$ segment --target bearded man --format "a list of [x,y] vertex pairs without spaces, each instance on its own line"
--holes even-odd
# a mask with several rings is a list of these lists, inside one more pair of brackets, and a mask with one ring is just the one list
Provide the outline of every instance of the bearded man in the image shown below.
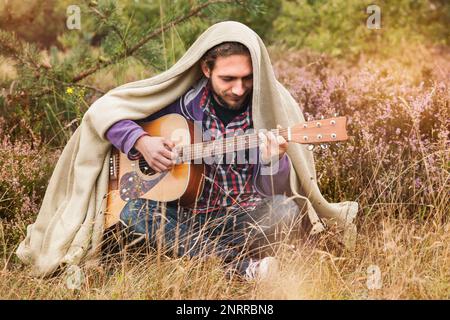
[[[262,40],[253,30],[238,22],[227,21],[215,24],[202,33],[176,64],[166,71],[151,78],[129,83],[113,89],[93,103],[63,150],[51,178],[36,221],[28,227],[26,237],[20,244],[16,253],[22,261],[32,265],[33,273],[40,276],[49,275],[64,265],[99,262],[105,226],[105,215],[110,165],[111,144],[132,158],[143,157],[155,171],[168,171],[173,165],[173,141],[146,135],[138,125],[139,121],[147,121],[168,113],[179,113],[187,119],[201,122],[202,129],[209,131],[213,140],[233,129],[271,129],[279,125],[286,129],[305,121],[300,107],[288,91],[275,77],[268,53]],[[154,230],[160,230],[162,244],[178,256],[214,255],[220,257],[235,271],[250,278],[262,277],[277,269],[275,259],[265,256],[264,247],[270,246],[272,233],[281,225],[289,225],[300,216],[308,218],[311,235],[323,231],[326,223],[335,224],[341,229],[354,235],[356,231],[353,221],[358,211],[358,203],[351,201],[331,203],[324,199],[318,187],[313,154],[306,146],[285,141],[269,134],[261,134],[257,162],[232,163],[218,162],[206,166],[205,187],[194,208],[181,208],[175,203],[164,203],[165,210],[159,210],[155,203],[140,199],[129,201],[121,214],[122,223],[130,232],[141,234],[148,239],[150,245],[158,245]],[[276,175],[265,175],[266,169],[279,168]]]
[[[163,206],[158,202],[139,198],[129,201],[121,213],[120,221],[132,235],[144,235],[151,246],[165,245],[167,251],[174,252],[176,256],[196,256],[213,254],[222,258],[228,264],[233,265],[238,273],[250,279],[256,278],[260,279],[276,272],[278,262],[272,257],[254,258],[261,249],[272,247],[277,230],[292,228],[299,213],[296,203],[281,194],[290,194],[289,182],[290,160],[286,153],[288,144],[282,136],[277,137],[270,131],[260,133],[259,164],[250,163],[250,154],[258,150],[249,150],[244,159],[236,155],[225,154],[217,163],[205,164],[205,184],[194,208],[180,207],[178,203],[170,203]],[[167,114],[176,113],[200,124],[203,132],[208,132],[212,140],[253,129],[252,112],[253,71],[250,53],[244,45],[238,42],[223,42],[207,51],[199,62],[203,75],[196,84],[173,103],[139,122],[149,122]],[[172,151],[175,143],[162,137],[150,137],[140,125],[131,120],[121,120],[113,125],[105,135],[113,145],[127,155],[130,160],[137,160],[142,156],[155,172],[171,171],[176,156]],[[272,175],[263,175],[264,168]],[[163,238],[157,235],[162,232]]]

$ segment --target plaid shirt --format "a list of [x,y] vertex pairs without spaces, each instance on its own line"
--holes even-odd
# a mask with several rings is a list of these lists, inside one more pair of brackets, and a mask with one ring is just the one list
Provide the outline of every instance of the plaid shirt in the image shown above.
[[[229,164],[224,164],[226,156],[225,154],[220,161],[215,161],[211,164],[205,166],[205,179],[204,187],[196,206],[192,211],[194,213],[206,213],[216,211],[226,207],[229,210],[247,209],[252,210],[262,198],[256,190],[252,181],[255,168],[255,164],[236,164],[235,161]],[[214,106],[218,104],[213,97],[208,85],[204,87],[199,106],[204,112],[202,124],[204,132],[209,131],[211,140],[225,136],[229,136],[237,130],[244,132],[253,127],[251,112],[251,103],[249,103],[245,111],[237,116],[229,123],[225,126],[215,113]],[[236,160],[238,155],[234,152],[234,160]],[[246,156],[249,157],[249,152],[246,152]]]

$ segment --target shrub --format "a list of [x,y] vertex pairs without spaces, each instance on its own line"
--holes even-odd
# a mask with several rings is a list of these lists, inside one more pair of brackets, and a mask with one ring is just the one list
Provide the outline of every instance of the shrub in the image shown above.
[[[17,244],[23,237],[23,233],[27,225],[33,222],[36,216],[54,165],[60,153],[60,150],[52,150],[45,145],[41,144],[38,137],[34,136],[33,132],[29,129],[29,135],[12,141],[8,132],[4,132],[4,119],[0,118],[0,214],[0,219],[3,226],[6,237],[6,242]],[[17,125],[24,126],[24,120]]]

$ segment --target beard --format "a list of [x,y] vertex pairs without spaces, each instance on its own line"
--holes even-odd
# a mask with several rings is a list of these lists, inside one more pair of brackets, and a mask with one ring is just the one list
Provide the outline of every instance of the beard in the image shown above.
[[211,80],[209,80],[208,83],[210,91],[214,94],[214,97],[217,102],[221,107],[232,110],[238,110],[244,107],[249,102],[249,98],[253,95],[251,94],[252,90],[250,90],[246,93],[243,95],[246,97],[242,97],[240,102],[236,104],[231,105],[222,97],[226,94],[225,93],[222,95],[217,93],[214,89],[211,83]]
[[230,104],[225,101],[222,97],[222,96],[217,95],[217,93],[215,93],[215,96],[217,101],[222,107],[233,110],[238,110],[242,108],[246,103],[247,99],[248,101],[247,97],[242,97],[242,100],[235,104]]

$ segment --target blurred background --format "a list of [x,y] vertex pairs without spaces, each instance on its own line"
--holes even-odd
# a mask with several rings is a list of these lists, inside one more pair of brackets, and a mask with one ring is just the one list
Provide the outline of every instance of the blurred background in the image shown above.
[[[291,92],[307,118],[329,117],[337,113],[348,117],[350,141],[314,151],[320,188],[329,201],[356,200],[362,208],[358,218],[360,237],[357,251],[336,262],[314,249],[309,251],[314,262],[292,264],[302,269],[303,278],[295,278],[298,270],[290,270],[287,279],[296,279],[296,287],[290,281],[268,291],[242,290],[241,285],[232,285],[233,292],[219,290],[221,281],[207,279],[208,295],[193,285],[192,291],[167,291],[161,298],[253,298],[362,298],[370,296],[385,298],[450,298],[449,166],[450,4],[447,0],[394,0],[376,1],[354,0],[264,0],[238,1],[216,0],[204,1],[132,0],[110,1],[31,0],[24,1],[0,0],[0,245],[2,249],[0,298],[77,297],[50,282],[40,284],[44,289],[37,292],[23,283],[31,281],[13,253],[29,224],[35,220],[50,176],[63,147],[92,103],[110,89],[124,83],[149,77],[170,68],[204,30],[216,22],[228,20],[241,21],[257,32],[268,48],[277,77]],[[384,275],[384,287],[376,292],[365,289],[365,270],[369,264],[379,265]],[[94,294],[88,288],[81,292],[81,297],[104,297],[117,288],[117,283],[105,284],[106,279],[96,275],[95,286],[102,288],[101,294]],[[135,297],[133,291],[118,292],[118,298]],[[297,252],[287,259],[306,259]],[[188,280],[180,275],[180,288]],[[304,290],[305,282],[316,289]],[[162,277],[160,271],[154,271],[154,278]]]

